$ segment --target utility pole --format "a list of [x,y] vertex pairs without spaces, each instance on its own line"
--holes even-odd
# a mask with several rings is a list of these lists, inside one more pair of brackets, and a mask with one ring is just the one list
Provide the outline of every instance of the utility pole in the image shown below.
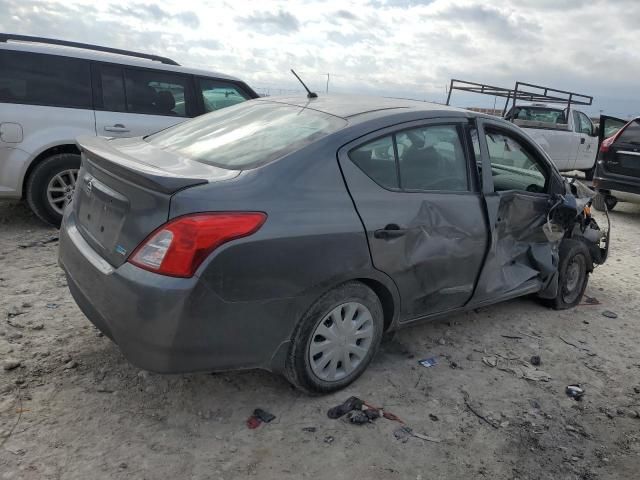
[[326,73],[327,78],[326,85],[326,92],[328,95],[329,89],[330,73]]

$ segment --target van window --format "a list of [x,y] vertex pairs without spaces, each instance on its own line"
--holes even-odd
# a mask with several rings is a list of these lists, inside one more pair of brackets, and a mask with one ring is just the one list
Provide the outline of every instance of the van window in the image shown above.
[[187,87],[189,80],[188,76],[158,71],[125,69],[125,83],[127,111],[131,113],[187,117]]
[[126,111],[125,93],[123,75],[121,69],[116,67],[102,67],[100,74],[102,90],[102,99],[104,109],[108,111],[122,112]]
[[230,83],[212,79],[199,79],[199,88],[203,99],[204,109],[206,113],[237,104],[247,100],[251,98],[238,87]]
[[75,108],[92,108],[90,74],[89,61],[67,57],[14,51],[0,50],[0,102]]

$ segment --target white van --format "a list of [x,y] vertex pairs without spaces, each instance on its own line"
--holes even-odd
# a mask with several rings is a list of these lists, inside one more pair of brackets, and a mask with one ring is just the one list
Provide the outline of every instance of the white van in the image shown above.
[[245,82],[227,75],[185,68],[168,58],[97,46],[44,38],[5,34],[0,34],[0,198],[25,198],[35,213],[46,222],[59,225],[65,205],[71,201],[80,161],[80,154],[74,140],[77,136],[85,134],[113,137],[140,136],[150,134],[196,116],[259,96]]

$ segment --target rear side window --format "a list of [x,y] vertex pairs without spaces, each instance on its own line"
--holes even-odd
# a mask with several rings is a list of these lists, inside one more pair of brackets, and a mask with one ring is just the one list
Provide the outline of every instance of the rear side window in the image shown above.
[[174,116],[186,116],[186,96],[188,77],[164,72],[156,71],[125,69],[125,84],[127,111],[133,113]]
[[342,118],[307,108],[286,104],[263,101],[250,101],[216,111],[169,128],[146,138],[148,142],[160,148],[180,154],[200,162],[224,168],[236,170],[254,168],[268,163],[300,149],[347,125],[347,121]]
[[371,141],[350,151],[348,156],[361,170],[382,187],[410,191],[469,191],[467,159],[460,137],[458,129],[455,125],[436,125],[406,130]]
[[102,67],[100,77],[101,77],[102,93],[103,106],[105,110],[110,111],[122,112],[126,111],[126,104],[123,73],[121,69],[114,67]]
[[76,108],[92,108],[90,72],[89,62],[84,60],[66,57],[4,50],[0,52],[0,102],[17,103],[37,105]]
[[217,110],[243,102],[251,98],[238,87],[230,83],[213,79],[198,79],[199,90],[203,101],[205,113],[211,112]]
[[397,174],[396,163],[393,144],[393,137],[389,135],[367,143],[349,152],[350,159],[365,173],[373,180],[384,188],[395,189],[399,188],[399,180]]
[[413,190],[431,190],[468,191],[467,161],[457,128],[451,125],[418,128],[405,131],[396,135],[402,189]]

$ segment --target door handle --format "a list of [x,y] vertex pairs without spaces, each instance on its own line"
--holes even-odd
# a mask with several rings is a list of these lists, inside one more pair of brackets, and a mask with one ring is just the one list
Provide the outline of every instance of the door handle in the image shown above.
[[112,126],[106,126],[105,125],[104,130],[110,132],[114,132],[125,133],[131,131],[122,124],[116,124]]
[[583,144],[585,143],[586,139],[583,137],[581,137],[580,143]]
[[374,238],[387,240],[401,237],[407,233],[407,229],[402,229],[396,224],[389,224],[385,226],[385,228],[374,231]]

